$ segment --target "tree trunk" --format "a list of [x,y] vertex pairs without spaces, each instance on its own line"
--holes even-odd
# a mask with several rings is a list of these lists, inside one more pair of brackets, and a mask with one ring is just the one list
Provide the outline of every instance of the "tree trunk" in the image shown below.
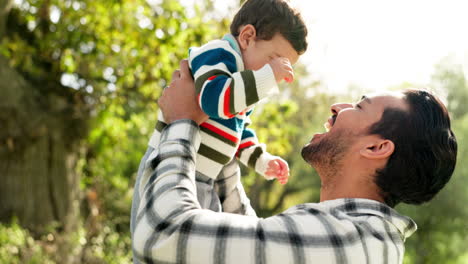
[[[67,138],[67,126],[70,122],[60,111],[68,107],[65,100],[50,93],[45,93],[46,89],[40,89],[47,85],[34,85],[23,78],[23,76],[10,67],[8,60],[0,55],[0,173],[1,177],[0,192],[0,222],[8,222],[15,216],[21,225],[29,229],[34,235],[40,235],[46,232],[51,225],[61,231],[68,231],[72,230],[78,214],[76,202],[78,198],[79,182],[77,176],[74,172],[76,157],[76,142],[78,137]],[[3,38],[6,31],[5,26],[11,6],[13,0],[0,0],[0,42]]]
[[22,78],[22,76],[10,68],[6,59],[0,56],[0,121],[1,125],[0,136],[0,172],[2,176],[0,187],[0,222],[9,221],[15,216],[22,226],[26,227],[38,235],[43,234],[52,225],[60,231],[70,231],[75,221],[68,217],[77,216],[77,205],[79,182],[74,169],[77,156],[75,152],[74,142],[66,142],[66,120],[60,120],[58,116],[43,111],[37,102],[45,100],[38,94],[37,89]]
[[[76,171],[76,163],[79,156],[78,146],[80,141],[87,133],[86,115],[79,115],[75,110],[80,106],[74,105],[81,100],[77,94],[45,78],[35,81],[26,79],[24,75],[10,66],[8,59],[0,55],[0,192],[0,222],[10,222],[13,218],[17,219],[21,226],[26,228],[36,237],[52,232],[55,236],[56,247],[55,257],[58,263],[78,263],[79,245],[72,240],[80,222],[79,213],[80,192],[79,185],[79,177]],[[12,0],[0,0],[0,43],[9,30],[6,26]]]

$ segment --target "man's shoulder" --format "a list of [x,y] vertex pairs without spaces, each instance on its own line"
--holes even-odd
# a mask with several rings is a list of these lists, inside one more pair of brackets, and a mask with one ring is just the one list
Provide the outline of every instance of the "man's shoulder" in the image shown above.
[[320,211],[332,214],[336,214],[337,212],[349,214],[354,214],[358,215],[360,214],[377,215],[383,217],[389,217],[402,216],[397,211],[383,203],[374,200],[358,198],[342,198],[340,199],[329,200],[317,203],[307,203],[296,206],[295,208],[302,209],[308,209],[313,208]]
[[294,206],[284,213],[308,215],[312,215],[324,222],[328,222],[334,225],[341,225],[341,223],[351,223],[360,225],[360,223],[367,223],[368,227],[376,226],[389,225],[404,238],[409,237],[417,228],[416,223],[410,218],[397,212],[396,210],[383,203],[374,200],[354,198],[346,198],[340,199],[330,200],[318,203],[307,203]]
[[338,199],[325,201],[317,203],[308,203],[300,204],[290,208],[284,212],[286,214],[302,212],[314,215],[319,215],[338,219],[344,219],[351,220],[355,219],[359,222],[363,218],[376,217],[389,222],[404,222],[408,224],[414,223],[410,218],[399,213],[391,207],[377,201],[366,199],[347,198],[343,199]]

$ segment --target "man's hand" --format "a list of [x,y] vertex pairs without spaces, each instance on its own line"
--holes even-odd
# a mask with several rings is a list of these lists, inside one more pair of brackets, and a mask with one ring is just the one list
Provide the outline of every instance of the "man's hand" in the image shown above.
[[180,63],[180,69],[175,71],[172,75],[172,80],[169,86],[164,89],[161,96],[158,101],[158,105],[162,111],[164,118],[167,123],[171,123],[177,120],[184,119],[190,119],[200,124],[207,120],[208,116],[202,111],[197,101],[197,98],[195,90],[194,82],[191,76],[187,60],[182,60]]
[[278,181],[282,184],[286,184],[288,180],[289,176],[289,168],[287,162],[282,159],[278,157],[277,159],[271,160],[268,164],[267,170],[266,170],[265,174],[270,177],[274,177],[278,179]]
[[292,66],[290,62],[287,58],[283,57],[277,57],[272,59],[269,63],[273,71],[277,83],[284,79],[285,81],[289,83],[293,82],[294,78],[294,74]]

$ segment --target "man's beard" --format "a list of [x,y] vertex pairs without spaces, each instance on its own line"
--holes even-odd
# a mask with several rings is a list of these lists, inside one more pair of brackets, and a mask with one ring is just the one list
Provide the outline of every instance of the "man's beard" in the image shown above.
[[316,143],[312,142],[305,146],[303,148],[301,152],[303,158],[306,162],[310,164],[321,174],[326,174],[332,176],[336,174],[341,167],[343,158],[352,143],[352,135],[346,135],[342,132],[338,132],[332,137],[326,137],[322,138],[320,142]]

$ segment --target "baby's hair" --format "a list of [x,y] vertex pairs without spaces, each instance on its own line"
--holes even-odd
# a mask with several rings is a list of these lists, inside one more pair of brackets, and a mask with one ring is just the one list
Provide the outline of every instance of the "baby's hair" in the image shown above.
[[276,33],[280,33],[286,40],[287,39],[300,56],[302,54],[307,50],[307,29],[301,15],[297,10],[290,6],[289,1],[285,0],[247,0],[242,6],[235,16],[230,27],[231,34],[236,37],[238,36],[241,26],[250,24],[254,26],[256,30],[257,38],[264,40],[271,40]]

